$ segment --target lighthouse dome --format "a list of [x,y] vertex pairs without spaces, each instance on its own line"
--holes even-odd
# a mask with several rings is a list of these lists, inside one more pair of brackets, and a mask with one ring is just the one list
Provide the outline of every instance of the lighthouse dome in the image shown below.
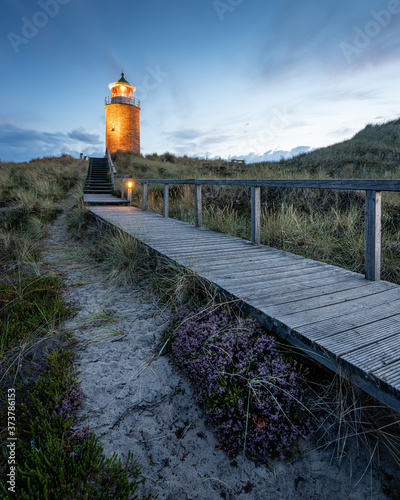
[[133,99],[136,88],[127,81],[124,76],[124,73],[121,73],[121,78],[117,81],[108,85],[110,89],[113,97],[117,97],[118,96],[123,97],[127,97]]

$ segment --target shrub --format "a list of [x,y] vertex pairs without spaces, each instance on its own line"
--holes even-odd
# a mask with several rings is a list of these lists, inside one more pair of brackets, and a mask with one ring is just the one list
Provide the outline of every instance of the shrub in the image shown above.
[[192,312],[182,311],[172,319],[171,323],[163,334],[164,345],[171,356],[176,369],[187,374],[194,385],[196,398],[220,442],[220,446],[229,456],[235,456],[242,448],[252,460],[283,459],[292,453],[294,444],[300,435],[310,436],[313,425],[312,420],[303,402],[302,381],[290,363],[286,362],[278,351],[274,338],[268,334],[253,320],[234,315],[225,308],[219,306],[213,309],[202,308]]
[[[104,456],[102,446],[89,428],[83,428],[73,431],[72,426],[76,411],[82,404],[83,395],[76,377],[71,369],[76,355],[64,347],[45,354],[42,367],[44,373],[38,376],[35,381],[23,379],[15,386],[18,409],[18,426],[16,426],[19,459],[16,468],[17,488],[18,498],[23,500],[63,498],[96,499],[104,498],[135,499],[143,498],[136,494],[137,487],[143,480],[140,476],[140,469],[130,453],[125,465],[114,455],[108,459]],[[7,499],[15,496],[7,490],[7,457],[5,452],[0,455],[0,491]],[[5,420],[7,404],[7,391],[5,387],[0,387],[0,416]],[[4,430],[0,437],[5,438]]]

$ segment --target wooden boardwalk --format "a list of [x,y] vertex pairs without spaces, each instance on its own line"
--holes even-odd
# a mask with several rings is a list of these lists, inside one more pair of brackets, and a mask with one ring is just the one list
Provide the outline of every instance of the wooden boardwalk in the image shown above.
[[326,366],[352,379],[355,384],[400,414],[400,286],[384,281],[367,281],[362,275],[320,262],[305,258],[262,245],[254,245],[242,239],[200,228],[175,220],[127,206],[90,206],[89,210],[97,218],[134,236],[157,252],[214,283],[230,297],[240,299],[246,312]]
[[110,194],[86,193],[85,192],[83,200],[85,204],[90,205],[123,205],[129,202],[124,198],[118,198]]

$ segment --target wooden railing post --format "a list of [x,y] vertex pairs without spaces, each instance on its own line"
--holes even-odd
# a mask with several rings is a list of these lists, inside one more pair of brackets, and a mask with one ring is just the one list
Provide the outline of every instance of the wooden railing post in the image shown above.
[[195,184],[195,227],[202,227],[202,186],[199,184]]
[[146,211],[147,203],[147,187],[148,187],[147,183],[143,183],[142,190],[142,211]]
[[260,219],[261,211],[260,192],[261,188],[252,186],[251,189],[251,242],[254,244],[260,244]]
[[125,186],[125,177],[122,177],[121,180],[121,198],[124,198]]
[[366,190],[365,207],[365,275],[367,280],[376,281],[380,281],[381,255],[381,191],[376,191]]
[[168,218],[169,214],[169,184],[164,184],[164,189],[163,208],[163,216],[166,218]]

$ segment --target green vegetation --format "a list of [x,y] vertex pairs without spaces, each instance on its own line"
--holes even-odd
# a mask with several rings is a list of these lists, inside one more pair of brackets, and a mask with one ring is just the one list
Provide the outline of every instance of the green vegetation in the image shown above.
[[[38,344],[32,346],[32,338],[29,345],[30,356],[23,362],[31,366],[25,366],[19,377],[9,368],[8,375],[2,384],[0,395],[2,421],[7,421],[7,386],[15,388],[18,420],[16,424],[17,456],[15,472],[16,486],[14,490],[20,499],[38,499],[77,498],[81,499],[120,498],[139,498],[134,494],[141,481],[139,477],[140,469],[130,455],[124,466],[115,456],[107,459],[102,452],[102,447],[95,436],[88,428],[74,429],[73,424],[76,411],[82,403],[83,397],[73,366],[75,355],[71,350],[75,341],[66,334],[61,334],[57,340],[56,348],[41,350],[42,357],[33,363],[32,350],[38,355]],[[6,496],[13,497],[6,474],[9,469],[5,457],[1,461],[1,476],[0,491]],[[7,435],[7,429],[1,437],[3,442]]]
[[[130,173],[136,178],[347,178],[373,178],[394,179],[400,177],[400,120],[380,125],[369,125],[350,140],[286,160],[271,163],[267,162],[233,167],[220,160],[208,161],[185,157],[176,158],[169,154],[161,156],[153,155],[145,157],[124,152],[113,154],[113,160],[119,173]],[[362,273],[364,268],[364,193],[356,191],[262,188],[261,243]],[[203,186],[203,223],[204,227],[250,240],[250,188]],[[383,193],[382,236],[382,278],[400,284],[400,193]],[[192,186],[171,186],[169,216],[194,224],[194,190]],[[150,184],[148,188],[148,210],[162,213],[162,185]],[[136,185],[132,203],[141,208],[141,185]]]
[[[64,295],[65,285],[59,276],[43,271],[40,260],[41,241],[47,235],[47,226],[62,209],[62,202],[69,191],[84,174],[86,163],[64,155],[59,158],[48,158],[34,160],[27,164],[0,163],[0,189],[2,204],[0,216],[0,411],[2,452],[0,456],[0,491],[3,498],[38,499],[74,498],[79,499],[122,498],[139,498],[135,492],[142,480],[139,467],[130,455],[124,465],[114,456],[107,459],[102,452],[102,445],[88,428],[80,428],[75,413],[82,403],[83,397],[73,365],[75,359],[74,346],[76,342],[68,333],[60,330],[60,323],[64,318],[74,315],[76,307],[73,302],[67,302]],[[10,435],[17,437],[15,450],[7,446]],[[9,408],[15,408],[13,421]]]
[[288,362],[278,350],[274,337],[253,319],[245,319],[239,314],[235,314],[231,307],[213,305],[192,311],[182,310],[174,316],[162,335],[166,352],[170,355],[175,368],[185,373],[194,387],[195,397],[208,421],[212,425],[220,447],[226,454],[235,457],[241,450],[254,460],[285,459],[294,454],[294,446],[300,435],[307,438],[319,423],[304,405],[306,385],[294,363]]
[[3,357],[15,342],[21,342],[28,338],[39,337],[51,330],[64,318],[71,314],[71,307],[65,303],[62,297],[62,293],[65,286],[59,278],[51,276],[40,275],[30,278],[23,276],[7,283],[0,283],[0,329],[2,333],[0,341],[0,357]]
[[90,254],[99,262],[108,273],[108,279],[115,284],[134,284],[149,287],[153,290],[156,299],[160,301],[165,307],[174,310],[185,305],[197,306],[214,300],[216,296],[216,291],[212,283],[198,276],[195,272],[177,265],[153,252],[150,248],[143,245],[135,238],[121,230],[102,227],[96,221],[88,220],[85,224],[85,231],[77,231],[76,221],[79,220],[79,213],[83,217],[87,217],[78,204],[71,212],[69,229],[74,233],[77,238],[81,238],[90,249]]
[[0,162],[0,262],[27,262],[38,261],[40,254],[40,241],[46,234],[46,225],[53,220],[60,211],[59,203],[75,183],[79,169],[82,169],[83,162],[78,162],[68,155],[63,155],[59,158],[46,158],[33,160],[27,163]]

